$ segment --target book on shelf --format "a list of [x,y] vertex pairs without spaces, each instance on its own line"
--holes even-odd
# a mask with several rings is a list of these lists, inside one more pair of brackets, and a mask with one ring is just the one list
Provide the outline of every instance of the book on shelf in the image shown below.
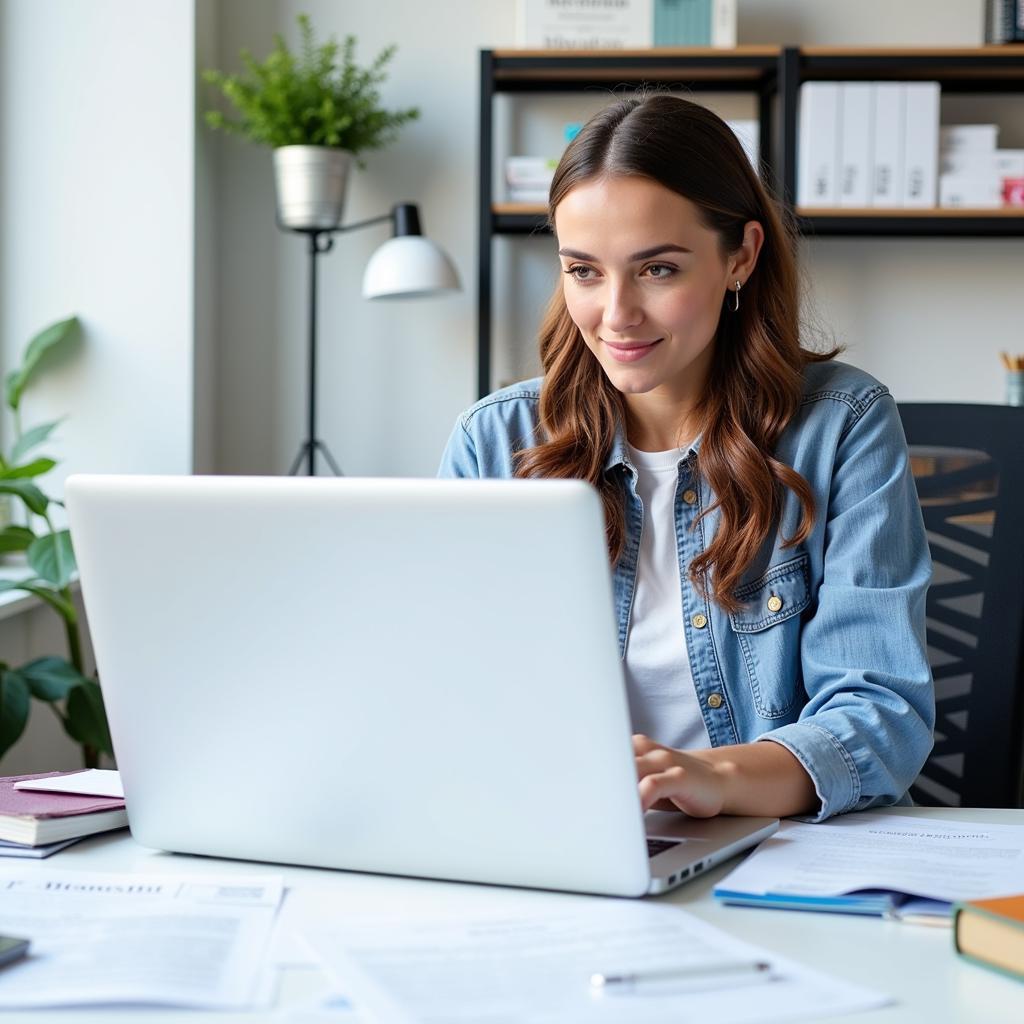
[[519,46],[529,48],[562,49],[626,49],[649,48],[653,43],[653,0],[517,0],[517,38]]
[[736,46],[737,34],[737,0],[654,0],[653,17],[653,46],[710,46],[720,48],[732,48]]
[[33,779],[48,778],[70,773],[52,772],[0,778],[0,840],[29,847],[39,846],[125,827],[128,823],[124,798],[18,790],[13,787],[16,782]]
[[1024,895],[967,901],[956,904],[953,910],[954,947],[959,954],[971,962],[993,969],[1010,976],[1024,980]]
[[991,44],[1024,43],[1024,0],[986,0],[984,16],[985,42]]

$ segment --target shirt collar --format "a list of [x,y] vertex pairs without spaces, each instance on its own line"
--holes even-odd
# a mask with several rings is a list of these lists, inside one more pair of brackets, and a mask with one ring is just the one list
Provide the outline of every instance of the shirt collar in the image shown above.
[[[635,468],[629,458],[624,428],[621,421],[617,424],[614,440],[603,468],[606,473],[620,465],[625,467],[635,474]],[[698,435],[692,443],[685,449],[680,449],[680,462],[696,457],[701,443],[702,435]]]

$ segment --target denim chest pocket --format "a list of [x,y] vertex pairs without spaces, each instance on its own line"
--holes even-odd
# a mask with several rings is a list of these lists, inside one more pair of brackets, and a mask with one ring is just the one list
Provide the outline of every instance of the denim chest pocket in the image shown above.
[[737,589],[734,594],[743,606],[729,616],[732,629],[742,653],[755,710],[761,718],[775,719],[786,716],[794,706],[800,686],[800,613],[806,609],[810,601],[808,555],[805,553],[771,568],[759,578]]

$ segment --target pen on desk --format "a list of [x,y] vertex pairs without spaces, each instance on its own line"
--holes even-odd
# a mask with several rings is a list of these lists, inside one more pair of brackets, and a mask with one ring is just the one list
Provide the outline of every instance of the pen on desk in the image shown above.
[[604,991],[613,991],[650,982],[671,982],[727,976],[762,974],[769,971],[772,966],[766,961],[722,961],[710,963],[638,971],[616,975],[612,974],[596,973],[591,976],[591,988]]

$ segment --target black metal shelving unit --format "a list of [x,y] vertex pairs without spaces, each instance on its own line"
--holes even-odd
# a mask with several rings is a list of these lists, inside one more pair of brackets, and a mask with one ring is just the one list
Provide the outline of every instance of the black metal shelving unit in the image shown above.
[[[745,92],[756,94],[759,112],[761,158],[785,203],[792,206],[796,182],[797,100],[800,83],[810,80],[937,80],[945,93],[1024,93],[1024,45],[975,48],[882,49],[742,47],[727,51],[704,48],[671,48],[642,51],[567,52],[561,51],[480,51],[480,144],[478,234],[478,392],[481,397],[491,390],[492,238],[496,235],[528,235],[546,231],[546,213],[541,207],[495,203],[493,194],[493,100],[497,93],[567,92],[610,87],[635,88],[643,84],[680,85],[692,91]],[[969,210],[902,211],[795,210],[796,223],[807,236],[912,237],[1024,237],[1024,212]]]

